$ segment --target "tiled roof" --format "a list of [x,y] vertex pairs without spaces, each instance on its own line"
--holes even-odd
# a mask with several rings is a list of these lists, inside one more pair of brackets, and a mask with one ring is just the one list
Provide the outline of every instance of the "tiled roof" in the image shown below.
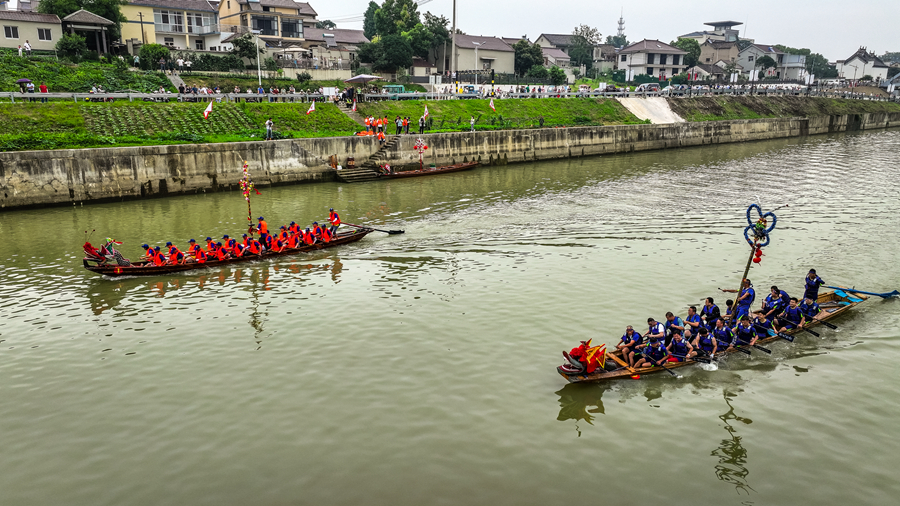
[[324,41],[325,39],[323,34],[328,33],[333,34],[335,43],[342,44],[361,44],[371,42],[365,36],[363,30],[341,29],[329,29],[305,28],[303,34],[306,41]]
[[205,0],[130,0],[128,5],[134,5],[184,10],[210,12],[218,12],[218,9]]
[[83,9],[81,9],[64,17],[63,20],[69,23],[83,23],[107,26],[116,24],[114,22],[103,17]]
[[30,12],[12,11],[0,11],[0,20],[20,21],[42,23],[61,24],[60,20],[58,16],[51,14],[43,14]]
[[541,34],[541,36],[548,40],[548,41],[555,46],[567,46],[571,45],[571,40],[574,35],[568,34]]
[[501,39],[495,37],[473,36],[470,35],[456,34],[456,46],[460,48],[471,49],[475,48],[474,42],[479,43],[478,50],[488,50],[510,52],[514,52],[514,49],[508,44]]
[[626,47],[620,51],[620,54],[626,54],[642,52],[654,53],[679,54],[687,54],[687,52],[657,40],[650,40],[646,39],[639,42],[634,43]]
[[867,52],[866,48],[862,47],[859,50],[844,61],[848,61],[854,58],[856,58],[866,64],[871,63],[873,64],[873,67],[885,68],[889,67],[884,62],[873,53]]
[[515,45],[517,43],[522,40],[524,40],[530,44],[531,43],[528,39],[523,37],[521,38],[517,38],[501,37],[501,41],[502,40],[511,46]]
[[570,60],[571,58],[564,52],[560,49],[556,48],[541,48],[543,56],[547,57],[551,57],[557,60]]

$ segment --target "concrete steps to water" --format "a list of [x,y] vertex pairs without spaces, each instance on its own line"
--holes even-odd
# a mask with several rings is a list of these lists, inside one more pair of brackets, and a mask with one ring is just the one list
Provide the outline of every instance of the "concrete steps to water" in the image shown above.
[[387,160],[387,154],[395,149],[401,140],[401,136],[391,136],[380,148],[378,151],[366,160],[353,168],[344,168],[338,172],[338,176],[342,181],[350,183],[355,182],[360,182],[372,180],[378,178],[378,167]]
[[351,109],[346,107],[342,104],[337,107],[341,112],[360,125],[365,127],[365,122],[363,117],[356,112]]

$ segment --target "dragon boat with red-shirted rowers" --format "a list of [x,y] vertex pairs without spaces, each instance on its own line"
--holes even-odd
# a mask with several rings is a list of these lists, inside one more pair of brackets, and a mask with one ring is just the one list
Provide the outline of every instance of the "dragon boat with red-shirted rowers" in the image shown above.
[[[119,265],[112,259],[113,263],[106,263],[109,259],[102,257],[89,257],[83,258],[83,264],[86,269],[99,274],[113,277],[126,276],[139,276],[158,275],[202,269],[208,269],[238,263],[293,255],[325,249],[352,243],[360,240],[376,229],[366,227],[360,227],[355,230],[336,234],[330,242],[317,242],[311,245],[305,245],[295,248],[287,248],[280,252],[267,251],[260,254],[246,254],[240,257],[221,260],[209,260],[204,263],[190,262],[180,264],[156,266],[150,262],[143,261],[131,263],[130,265]],[[96,262],[96,266],[89,263]]]
[[[598,365],[592,372],[588,373],[581,363],[580,371],[578,361],[568,357],[567,352],[563,353],[570,362],[557,367],[558,373],[571,383],[593,383],[619,379],[638,378],[643,375],[659,373],[666,369],[674,369],[696,364],[700,362],[689,359],[679,362],[662,362],[663,367],[653,366],[634,368],[628,366],[620,351],[616,351],[605,354],[602,366]],[[842,288],[820,294],[816,300],[822,309],[805,328],[821,325],[825,322],[845,314],[868,298],[864,293],[856,292],[852,289]],[[786,338],[776,335],[771,335],[757,340],[757,345],[778,341]],[[716,358],[739,352],[739,349],[748,350],[748,346],[739,346],[731,351],[721,351],[716,354]],[[788,337],[804,331],[803,329],[797,328],[784,332]]]

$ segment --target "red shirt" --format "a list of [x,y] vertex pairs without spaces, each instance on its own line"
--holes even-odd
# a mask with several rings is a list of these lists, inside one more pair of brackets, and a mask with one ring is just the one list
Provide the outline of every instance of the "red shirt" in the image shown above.
[[45,84],[41,84],[39,87],[40,94],[41,93],[48,93],[48,89],[46,85]]

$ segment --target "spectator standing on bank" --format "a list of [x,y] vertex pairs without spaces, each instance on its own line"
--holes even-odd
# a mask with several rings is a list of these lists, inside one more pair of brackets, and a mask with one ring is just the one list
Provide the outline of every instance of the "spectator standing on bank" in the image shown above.
[[265,124],[266,130],[266,140],[268,141],[273,139],[273,131],[274,123],[271,118],[268,118]]
[[[41,82],[40,87],[39,85],[39,90],[41,94],[45,94],[48,93],[48,89],[44,82]],[[46,103],[47,102],[47,98],[45,97],[40,99],[42,103]]]
[[190,75],[191,71],[192,63],[189,59],[187,60],[186,60],[184,64],[185,64],[186,70]]
[[475,131],[475,120],[474,116],[471,116],[470,119],[470,131],[473,132]]
[[[35,92],[35,86],[33,82],[27,82],[26,87],[27,93],[34,94]],[[36,100],[33,98],[29,98],[29,102],[33,102]]]
[[164,73],[166,72],[166,60],[162,57],[161,57],[158,63],[159,63],[160,71]]
[[424,134],[425,127],[426,123],[425,117],[424,116],[420,117],[420,118],[418,122],[419,126],[419,134]]
[[139,68],[140,64],[140,60],[139,55],[134,55],[133,60],[134,66],[135,68]]
[[23,48],[26,54],[26,56],[30,57],[32,53],[32,48],[29,41],[27,40],[26,40],[24,46],[23,44]]
[[180,56],[176,61],[177,69],[179,73],[183,72],[184,65],[184,61]]
[[23,49],[21,45],[19,45],[18,48],[18,55],[19,57],[23,57]]

